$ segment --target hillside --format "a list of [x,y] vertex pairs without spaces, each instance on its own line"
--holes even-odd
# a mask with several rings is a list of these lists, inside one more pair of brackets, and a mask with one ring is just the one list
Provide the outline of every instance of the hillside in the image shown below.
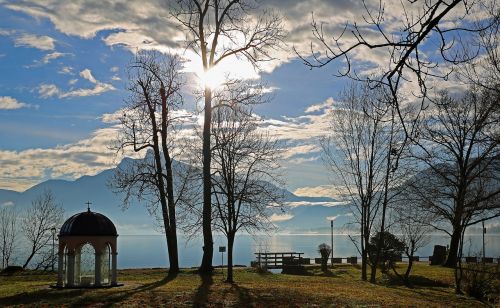
[[[90,200],[92,210],[102,213],[114,221],[120,234],[148,234],[155,233],[154,219],[148,213],[144,204],[140,204],[137,200],[133,200],[127,209],[123,209],[123,194],[114,194],[107,185],[114,173],[116,168],[112,168],[92,176],[83,176],[73,181],[61,180],[49,180],[36,185],[23,192],[18,192],[7,190],[0,190],[0,204],[14,205],[20,210],[30,205],[32,200],[48,189],[52,191],[58,202],[62,204],[65,210],[65,218],[86,209],[86,202]],[[275,223],[281,232],[329,232],[329,225],[326,217],[337,216],[336,226],[342,226],[350,220],[348,207],[331,198],[325,197],[316,197],[298,196],[284,189],[285,203],[289,205],[284,207],[284,212],[278,211]],[[126,157],[118,166],[123,166],[134,161]]]

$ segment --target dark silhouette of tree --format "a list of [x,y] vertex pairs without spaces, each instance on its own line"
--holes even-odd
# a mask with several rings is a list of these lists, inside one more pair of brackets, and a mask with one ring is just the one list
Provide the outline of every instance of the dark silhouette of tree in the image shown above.
[[[377,232],[375,236],[371,237],[367,250],[370,257],[370,261],[372,264],[372,266],[378,266],[382,267],[382,271],[386,272],[388,268],[393,269],[396,273],[395,267],[395,263],[402,255],[405,250],[405,244],[393,234],[385,230],[383,235],[381,232]],[[378,254],[380,254],[380,258],[378,260],[374,257]],[[383,242],[379,239],[383,236]],[[381,247],[378,246],[382,243]]]
[[2,258],[2,269],[8,266],[12,256],[15,246],[17,234],[17,214],[14,208],[5,206],[0,209],[0,251]]
[[448,255],[445,265],[455,267],[460,260],[463,236],[467,227],[476,223],[500,216],[500,175],[498,171],[500,167],[500,117],[499,92],[472,88],[460,97],[454,98],[444,91],[439,96],[422,125],[417,147],[413,150],[413,156],[428,169],[408,182],[414,199],[421,205],[421,209],[436,218],[426,222],[451,236]]
[[21,230],[27,240],[29,247],[29,254],[23,266],[24,269],[29,265],[35,255],[42,253],[44,249],[48,246],[52,238],[51,229],[60,225],[62,221],[64,211],[61,205],[56,204],[55,199],[51,191],[47,190],[31,202],[31,206],[24,214],[21,220]]
[[[487,9],[490,6],[495,8],[495,0],[489,5],[482,1],[449,0],[423,1],[406,0],[401,2],[401,7],[390,9],[402,11],[399,27],[393,18],[387,18],[385,1],[381,1],[375,6],[363,0],[365,12],[360,21],[354,21],[347,23],[341,32],[332,36],[324,31],[323,23],[312,20],[312,31],[321,50],[314,50],[311,43],[311,55],[305,56],[295,51],[309,68],[323,67],[336,60],[344,61],[345,65],[338,72],[337,76],[347,76],[356,80],[367,81],[371,87],[385,86],[393,96],[389,103],[394,106],[407,137],[411,139],[418,131],[415,125],[420,113],[415,113],[413,121],[408,121],[402,109],[399,92],[403,82],[413,83],[418,89],[414,95],[420,102],[421,109],[425,108],[431,82],[437,79],[446,80],[457,66],[470,62],[483,52],[480,47],[471,43],[489,29],[497,27],[500,14],[496,8],[493,15],[474,22],[468,22],[466,18],[475,18],[472,13]],[[356,53],[366,49],[378,51],[386,55],[383,59],[384,64],[379,67],[382,71],[376,78],[359,73],[367,67],[357,68],[356,63]],[[438,54],[429,55],[426,49],[436,50],[437,45]],[[456,15],[457,24],[450,25],[449,20]],[[405,144],[404,142],[401,146],[401,151]]]
[[[231,57],[243,57],[256,66],[261,61],[268,61],[274,59],[270,52],[279,47],[285,35],[280,17],[269,11],[264,12],[255,18],[250,15],[251,11],[255,9],[253,1],[245,0],[176,0],[177,5],[172,9],[172,15],[179,23],[187,35],[187,47],[192,49],[202,60],[204,73],[207,73],[225,59]],[[204,96],[203,155],[203,233],[204,241],[202,262],[200,268],[201,273],[212,273],[213,241],[211,226],[212,221],[211,196],[211,146],[212,90],[209,86],[205,84]]]
[[214,111],[212,122],[212,132],[213,144],[212,161],[213,221],[214,227],[226,235],[228,244],[228,265],[227,282],[233,282],[233,250],[236,233],[240,231],[245,231],[250,234],[267,229],[272,225],[268,218],[270,211],[268,207],[281,207],[282,191],[278,186],[280,182],[278,175],[278,168],[279,152],[276,141],[270,138],[268,133],[257,130],[258,119],[253,116],[250,109],[243,106],[227,106],[224,102],[230,103],[235,101],[260,100],[261,93],[244,85],[233,85],[228,85],[223,98],[219,96],[219,104]]
[[177,235],[176,207],[184,201],[188,194],[189,183],[187,175],[190,171],[188,165],[179,164],[177,169],[173,167],[173,157],[182,153],[182,148],[176,139],[175,128],[180,123],[174,112],[184,103],[180,92],[183,82],[180,72],[180,63],[177,57],[166,56],[157,52],[143,51],[138,53],[135,59],[129,66],[129,77],[130,81],[129,90],[131,94],[121,120],[122,127],[118,141],[118,149],[126,151],[131,149],[135,152],[147,152],[144,159],[135,161],[118,169],[110,183],[115,192],[125,192],[125,207],[129,204],[132,197],[147,201],[150,213],[155,214],[159,211],[160,221],[166,237],[169,259],[169,276],[175,276],[179,270]]

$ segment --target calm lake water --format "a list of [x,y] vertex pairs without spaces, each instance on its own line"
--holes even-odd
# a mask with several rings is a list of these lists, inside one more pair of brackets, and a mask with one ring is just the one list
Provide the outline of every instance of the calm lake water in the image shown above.
[[[249,265],[254,256],[254,252],[303,252],[305,257],[318,258],[317,246],[322,243],[326,243],[330,245],[331,239],[330,235],[285,235],[257,236],[241,235],[237,237],[234,249],[234,264]],[[127,268],[169,267],[165,237],[161,235],[119,235],[118,240],[118,268]],[[202,237],[187,242],[185,237],[179,236],[179,258],[181,267],[195,267],[200,265],[202,254]],[[357,250],[347,235],[334,235],[333,251],[335,257],[345,257],[358,255]],[[482,248],[482,235],[470,235],[466,237],[464,248],[464,255],[478,255]],[[489,234],[485,235],[486,255],[495,258],[500,256],[500,234]],[[418,251],[416,255],[423,257],[427,257],[432,254],[434,244],[446,246],[449,242],[449,236],[433,235],[429,244]],[[218,251],[218,246],[226,246],[225,237],[214,235],[215,247],[214,260],[213,265],[221,265],[221,255]],[[224,254],[224,264],[226,264],[227,254]]]

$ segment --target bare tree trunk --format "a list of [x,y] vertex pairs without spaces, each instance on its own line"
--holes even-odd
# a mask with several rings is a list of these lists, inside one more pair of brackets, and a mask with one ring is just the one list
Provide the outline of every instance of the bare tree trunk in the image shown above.
[[409,284],[409,278],[413,264],[413,252],[409,257],[408,265],[406,271],[404,275],[404,281],[408,286]]
[[23,266],[23,269],[25,269],[28,265],[36,253],[37,252],[33,249],[32,249],[29,256],[28,257]]
[[461,225],[459,224],[455,226],[454,225],[453,232],[451,238],[449,250],[447,259],[444,265],[448,267],[455,267],[457,264],[457,257],[460,246],[461,230]]
[[228,248],[227,273],[227,277],[226,282],[230,282],[230,283],[234,282],[233,277],[233,254],[234,240],[235,236],[233,233],[229,233],[231,234],[228,234]]
[[204,115],[203,138],[203,211],[202,215],[203,219],[202,224],[204,242],[202,262],[199,271],[202,273],[211,273],[213,270],[212,262],[213,258],[213,240],[211,227],[212,219],[211,196],[211,145],[210,147],[211,139],[212,103],[212,92],[209,87],[205,87],[205,108]]
[[167,137],[168,131],[167,127],[168,117],[168,108],[166,95],[163,82],[160,91],[162,102],[162,114],[161,129],[162,149],[165,162],[166,176],[166,186],[167,194],[166,194],[168,205],[168,217],[169,231],[166,230],[168,250],[169,250],[169,261],[170,265],[168,274],[170,277],[174,277],[179,273],[178,250],[177,245],[176,222],[175,204],[174,197],[172,162],[167,144]]
[[367,273],[368,257],[368,253],[369,233],[366,224],[362,227],[363,231],[362,238],[362,261],[362,280],[365,281],[367,280]]

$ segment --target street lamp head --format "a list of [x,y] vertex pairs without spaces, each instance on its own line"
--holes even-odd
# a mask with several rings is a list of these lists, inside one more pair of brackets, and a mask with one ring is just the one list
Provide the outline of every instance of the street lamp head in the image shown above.
[[56,231],[56,229],[57,228],[53,227],[51,229],[52,234],[55,235]]

